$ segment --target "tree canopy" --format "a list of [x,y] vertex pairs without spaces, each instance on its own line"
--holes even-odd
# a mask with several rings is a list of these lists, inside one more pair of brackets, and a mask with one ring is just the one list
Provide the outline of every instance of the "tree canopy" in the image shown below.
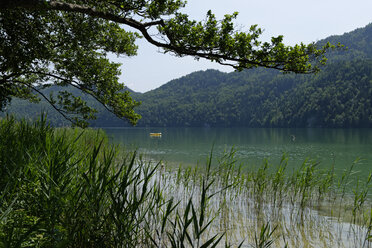
[[[138,126],[161,127],[284,127],[306,127],[351,128],[372,127],[372,59],[357,59],[356,60],[331,62],[315,76],[311,75],[283,75],[273,70],[255,69],[249,71],[225,73],[214,70],[196,72],[172,81],[152,91],[133,96],[135,100],[142,100],[142,105],[136,110],[143,118],[138,122]],[[96,121],[91,125],[104,126],[120,125],[119,121],[115,121],[107,112],[100,111]],[[22,107],[13,108],[14,114]]]
[[190,20],[188,16],[181,11],[186,2],[179,0],[28,0],[1,0],[0,7],[0,110],[5,108],[13,96],[38,102],[42,97],[67,119],[80,126],[87,126],[86,120],[94,118],[96,110],[79,97],[66,90],[60,91],[56,94],[43,94],[41,90],[52,85],[73,87],[94,97],[109,111],[133,124],[137,122],[140,117],[133,109],[140,104],[130,97],[123,84],[119,82],[120,64],[112,62],[108,59],[108,54],[112,53],[122,56],[135,56],[137,51],[136,39],[143,38],[152,44],[162,49],[163,53],[170,53],[176,56],[191,56],[206,59],[241,70],[246,68],[261,67],[278,69],[284,72],[305,73],[312,73],[319,70],[319,65],[326,63],[325,52],[331,46],[329,43],[319,49],[314,43],[306,45],[302,43],[294,46],[284,45],[282,36],[273,37],[269,43],[258,40],[263,31],[254,24],[246,31],[237,30],[234,23],[237,13],[227,15],[219,21],[211,11],[207,12],[205,21]]

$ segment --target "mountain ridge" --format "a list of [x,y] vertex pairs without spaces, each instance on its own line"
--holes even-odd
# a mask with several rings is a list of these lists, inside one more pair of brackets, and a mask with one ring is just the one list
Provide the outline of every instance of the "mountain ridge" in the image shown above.
[[[171,81],[153,90],[144,93],[132,92],[132,97],[142,102],[141,106],[136,110],[144,117],[139,121],[138,126],[240,126],[263,127],[307,127],[311,126],[324,127],[372,127],[372,107],[368,98],[372,98],[372,75],[370,71],[372,67],[372,22],[366,26],[344,34],[331,36],[315,43],[321,45],[328,41],[334,44],[340,43],[345,45],[348,49],[337,49],[328,53],[328,63],[317,75],[306,75],[284,74],[272,69],[258,68],[236,72],[226,73],[211,69],[204,71],[197,71]],[[92,126],[129,126],[117,118],[96,103],[90,102],[99,109],[98,119],[92,122]],[[37,115],[37,109],[48,108],[44,105],[38,106],[14,101],[9,111],[21,116]],[[61,124],[60,118],[54,114],[50,114],[53,123]],[[332,105],[334,109],[328,107]]]

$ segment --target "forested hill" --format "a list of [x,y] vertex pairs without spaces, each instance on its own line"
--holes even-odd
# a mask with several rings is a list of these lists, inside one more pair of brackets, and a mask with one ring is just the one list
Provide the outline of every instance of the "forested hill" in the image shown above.
[[[322,44],[328,40],[335,45],[339,42],[349,48],[333,51],[328,54],[328,64],[317,75],[306,75],[282,74],[277,71],[262,68],[230,73],[223,73],[215,70],[199,71],[169,82],[161,87],[143,94],[131,93],[135,99],[142,101],[142,105],[136,110],[143,116],[137,125],[144,126],[240,126],[263,127],[372,127],[372,23],[367,26],[339,36],[332,36],[317,43]],[[32,105],[19,101],[13,101],[10,111],[25,116],[35,115],[40,112],[40,107],[47,109],[46,105]],[[127,125],[99,107],[100,113],[97,120],[91,124],[97,126],[118,126]],[[50,110],[49,117],[56,123],[61,123],[61,118]]]
[[368,58],[372,59],[372,22],[365,27],[357,29],[353,31],[346,33],[342,35],[337,35],[331,36],[325,39],[318,42],[319,45],[329,42],[333,44],[337,44],[339,42],[347,47],[347,51],[339,50],[341,51],[332,52],[326,56],[332,61],[339,60],[362,59]]
[[318,75],[284,75],[274,70],[262,69],[247,70],[242,72],[224,73],[214,70],[196,72],[168,83],[159,88],[138,96],[143,105],[138,109],[143,117],[138,125],[153,126],[241,126],[264,127],[372,127],[372,23],[365,27],[339,36],[332,36],[317,43],[322,44],[328,41],[334,44],[340,43],[348,47],[328,53],[329,62]]
[[142,104],[139,110],[143,117],[138,125],[157,126],[242,126],[265,127],[372,127],[372,60],[355,60],[331,63],[319,75],[283,75],[277,72],[260,69],[252,71],[248,71],[225,74],[217,71],[211,70],[204,72],[197,72],[171,82],[167,85],[141,96]]

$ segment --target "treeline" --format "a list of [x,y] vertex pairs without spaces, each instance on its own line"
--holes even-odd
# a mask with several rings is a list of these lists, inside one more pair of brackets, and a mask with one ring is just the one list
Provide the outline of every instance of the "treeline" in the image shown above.
[[[137,125],[142,126],[238,126],[261,127],[372,127],[372,108],[371,104],[372,90],[372,23],[364,27],[340,36],[332,36],[317,43],[320,45],[328,41],[334,44],[340,43],[345,45],[345,48],[332,51],[327,55],[329,61],[319,74],[305,75],[283,74],[278,71],[260,68],[241,72],[225,73],[214,70],[196,72],[170,82],[156,89],[143,94],[132,92],[133,98],[143,103],[136,111],[143,116]],[[48,119],[56,126],[69,124],[59,114],[54,111],[45,102],[37,105],[14,99],[8,111],[21,117],[31,118],[40,115],[40,112],[48,112]],[[115,117],[92,99],[81,96],[99,111],[96,120],[92,121],[92,126],[130,126],[126,122]]]
[[138,111],[143,116],[138,125],[151,126],[241,126],[264,127],[372,127],[372,60],[356,60],[339,62],[328,65],[319,75],[283,75],[277,72],[260,69],[236,73],[226,74],[216,71],[197,72],[170,83],[154,91],[141,96],[142,104]]
[[372,92],[372,23],[365,27],[337,36],[331,36],[317,43],[321,45],[328,41],[334,44],[341,43],[346,47],[328,52],[328,65],[324,67],[320,73],[315,75],[284,75],[276,71],[265,69],[246,70],[227,74],[212,70],[194,73],[182,78],[174,80],[159,88],[138,96],[143,105],[138,110],[143,117],[138,125],[149,126],[240,126],[263,127],[372,127],[372,108],[371,104]]

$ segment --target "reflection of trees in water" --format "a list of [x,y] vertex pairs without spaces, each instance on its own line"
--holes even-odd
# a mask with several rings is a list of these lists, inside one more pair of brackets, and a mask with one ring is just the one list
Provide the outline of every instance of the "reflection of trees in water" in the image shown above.
[[[202,164],[213,148],[213,156],[217,158],[222,156],[224,151],[232,148],[236,149],[236,156],[239,161],[245,164],[261,165],[264,158],[268,158],[271,163],[275,164],[279,163],[283,153],[287,153],[289,157],[289,166],[294,168],[300,164],[307,158],[313,159],[320,162],[320,166],[329,167],[335,162],[335,166],[341,169],[346,168],[358,157],[372,161],[372,155],[370,151],[372,147],[372,130],[366,129],[340,129],[300,128],[296,129],[280,128],[155,128],[129,128],[127,129],[112,129],[107,131],[117,143],[129,144],[134,148],[139,148],[149,154],[153,154],[154,159],[163,159],[176,165],[181,164],[195,165],[198,161]],[[149,132],[162,132],[162,139],[149,138]],[[368,172],[367,162],[363,160],[359,166],[361,170]]]

